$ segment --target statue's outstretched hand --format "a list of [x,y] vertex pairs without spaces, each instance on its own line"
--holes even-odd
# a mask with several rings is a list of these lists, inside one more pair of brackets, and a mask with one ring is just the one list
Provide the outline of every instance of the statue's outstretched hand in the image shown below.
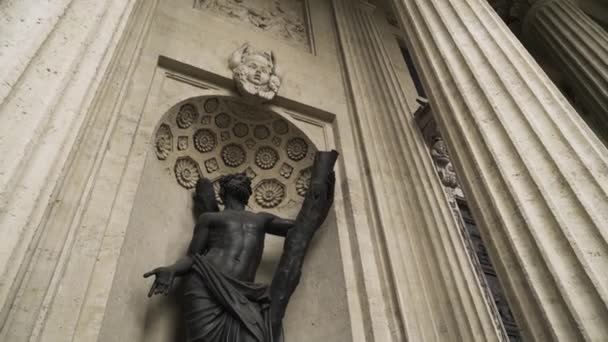
[[167,267],[160,267],[144,274],[143,277],[146,278],[152,275],[155,275],[155,279],[147,296],[150,297],[156,294],[161,294],[168,295],[169,291],[173,284],[175,277],[175,272],[171,268]]

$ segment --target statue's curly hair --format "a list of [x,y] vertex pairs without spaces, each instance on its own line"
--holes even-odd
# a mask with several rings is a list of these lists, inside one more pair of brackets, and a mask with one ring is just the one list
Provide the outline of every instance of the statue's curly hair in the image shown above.
[[220,190],[219,195],[221,199],[225,202],[226,193],[230,193],[240,201],[246,205],[252,193],[251,183],[251,179],[244,173],[237,173],[223,176],[220,180]]

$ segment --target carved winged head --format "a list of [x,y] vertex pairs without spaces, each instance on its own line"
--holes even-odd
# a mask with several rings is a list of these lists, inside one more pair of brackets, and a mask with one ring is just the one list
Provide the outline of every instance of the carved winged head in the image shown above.
[[276,60],[274,54],[270,51],[257,51],[253,49],[247,43],[233,53],[230,59],[229,66],[233,72],[233,78],[239,91],[242,96],[259,100],[260,101],[267,101],[272,99],[278,91],[281,83],[281,79],[279,75]]
[[220,188],[219,195],[222,200],[225,204],[227,196],[230,196],[238,200],[244,204],[247,204],[250,197],[252,193],[251,183],[251,179],[244,173],[239,173],[235,174],[231,174],[223,176],[220,180]]

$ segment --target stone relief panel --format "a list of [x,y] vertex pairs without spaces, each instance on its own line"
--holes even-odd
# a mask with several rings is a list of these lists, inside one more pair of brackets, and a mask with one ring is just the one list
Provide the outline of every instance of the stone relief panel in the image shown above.
[[154,135],[154,147],[157,159],[171,170],[177,186],[192,190],[201,177],[209,178],[215,185],[221,176],[229,173],[244,172],[252,179],[253,196],[249,204],[252,210],[274,210],[290,212],[299,209],[310,183],[310,167],[317,149],[301,131],[278,115],[259,106],[249,104],[238,99],[225,97],[203,97],[188,101],[173,108],[164,116]]
[[194,0],[194,9],[211,12],[239,25],[246,25],[253,29],[284,40],[291,45],[304,48],[309,50],[309,35],[306,23],[306,0]]

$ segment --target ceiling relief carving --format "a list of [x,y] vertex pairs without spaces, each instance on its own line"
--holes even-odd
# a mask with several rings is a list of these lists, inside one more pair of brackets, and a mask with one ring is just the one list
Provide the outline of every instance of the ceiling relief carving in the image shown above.
[[195,0],[194,4],[194,8],[212,13],[222,17],[238,25],[246,25],[257,31],[265,33],[273,37],[283,39],[291,45],[307,48],[309,47],[309,39],[306,24],[306,11],[305,0]]
[[176,185],[191,190],[202,176],[208,178],[216,184],[222,175],[238,172],[245,172],[252,181],[253,195],[249,205],[254,210],[297,210],[301,204],[310,182],[310,169],[316,149],[309,139],[294,126],[276,114],[253,105],[240,102],[232,98],[211,97],[195,99],[174,107],[165,115],[154,136],[154,147],[156,159],[171,168]]
[[[254,49],[246,42],[232,54],[229,60],[229,67],[233,73],[233,79],[239,92],[244,98],[253,103],[259,103],[272,100],[278,92],[281,85],[281,77],[274,53],[271,51],[258,51]],[[259,129],[266,129],[260,125]]]

